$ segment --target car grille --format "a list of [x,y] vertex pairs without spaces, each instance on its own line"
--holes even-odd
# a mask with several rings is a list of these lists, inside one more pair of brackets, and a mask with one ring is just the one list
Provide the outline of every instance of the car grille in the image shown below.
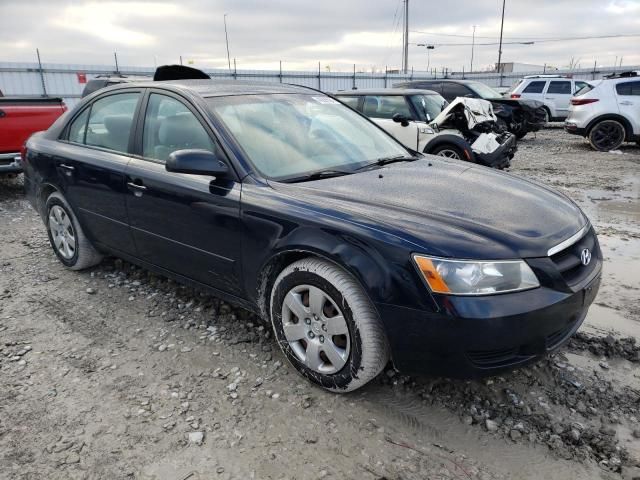
[[[550,258],[566,283],[570,286],[574,286],[579,284],[591,274],[596,267],[600,254],[594,230],[591,228],[583,237],[565,249],[551,256]],[[583,265],[581,259],[581,253],[586,247],[591,253],[591,261],[587,266]]]
[[494,368],[511,365],[520,361],[524,361],[532,356],[520,357],[519,353],[520,347],[514,348],[490,350],[471,351],[467,352],[467,356],[474,365],[480,368]]

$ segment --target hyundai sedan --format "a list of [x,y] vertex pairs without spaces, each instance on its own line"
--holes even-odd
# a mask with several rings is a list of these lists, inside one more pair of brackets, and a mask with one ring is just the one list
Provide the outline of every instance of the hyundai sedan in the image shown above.
[[31,137],[24,150],[25,185],[32,205],[41,214],[55,255],[63,265],[75,271],[96,265],[106,255],[116,256],[202,289],[256,312],[272,324],[276,340],[292,367],[312,382],[334,392],[352,391],[376,377],[390,360],[399,371],[466,377],[491,374],[533,361],[561,346],[579,328],[598,289],[602,259],[594,229],[575,203],[548,187],[484,167],[411,151],[363,116],[329,96],[305,87],[263,83],[217,82],[209,80],[129,83],[100,90],[84,99],[46,132]]

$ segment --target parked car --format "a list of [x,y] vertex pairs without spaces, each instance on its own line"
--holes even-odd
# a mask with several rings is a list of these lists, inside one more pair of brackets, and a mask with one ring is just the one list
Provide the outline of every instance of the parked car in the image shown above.
[[101,74],[92,79],[88,80],[82,92],[81,97],[83,98],[95,92],[96,91],[106,87],[124,83],[129,83],[139,81],[151,80],[151,78],[147,76],[133,76],[121,74]]
[[[386,89],[338,91],[333,96],[370,118],[410,149],[425,153],[478,163],[500,169],[508,167],[517,149],[515,136],[499,129],[492,111],[490,103],[482,100],[462,99],[460,104],[447,110],[448,101],[435,92],[427,90],[405,89]],[[488,135],[495,140],[489,149],[479,147]],[[469,119],[465,116],[465,111],[474,112]],[[485,102],[480,108],[472,102]],[[483,134],[482,141],[475,143]]]
[[509,92],[508,96],[513,99],[521,99],[536,100],[544,103],[545,119],[546,122],[564,120],[568,115],[571,98],[580,90],[590,84],[583,80],[579,80],[560,75],[533,75],[531,76],[526,76],[515,84]]
[[568,117],[565,122],[565,130],[570,133],[586,137],[594,149],[602,151],[615,150],[625,142],[637,142],[640,146],[640,76],[638,72],[626,72],[621,74],[611,76],[583,88],[572,99]]
[[20,153],[21,149],[29,136],[37,131],[46,130],[61,115],[68,109],[61,98],[39,98],[35,97],[0,96],[0,175],[15,174],[22,172]]
[[95,265],[107,254],[121,257],[144,267],[213,292],[217,296],[250,309],[272,323],[276,341],[293,367],[310,381],[336,393],[360,388],[382,371],[390,358],[400,371],[436,373],[461,377],[491,374],[533,361],[561,346],[579,328],[599,287],[602,258],[595,232],[580,208],[560,193],[518,177],[467,163],[412,152],[361,114],[317,90],[291,85],[198,80],[122,84],[107,88],[84,100],[46,132],[32,136],[26,144],[25,186],[29,200],[42,217],[55,255],[63,265],[75,271]]
[[424,80],[405,82],[393,86],[401,88],[413,88],[433,90],[440,94],[450,103],[457,97],[472,98],[478,98],[490,101],[493,106],[495,114],[507,130],[514,134],[521,140],[527,133],[537,131],[545,125],[545,115],[542,102],[527,100],[507,99],[492,88],[480,82],[467,80],[435,79],[433,80]]

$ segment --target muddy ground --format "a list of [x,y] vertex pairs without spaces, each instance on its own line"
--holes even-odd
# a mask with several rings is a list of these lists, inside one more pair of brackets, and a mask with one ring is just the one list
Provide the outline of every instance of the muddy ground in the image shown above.
[[112,258],[82,274],[65,270],[50,249],[42,222],[24,199],[20,179],[0,180],[0,479],[318,479],[601,479],[640,478],[640,241],[640,148],[628,145],[620,154],[592,152],[583,141],[552,128],[522,141],[511,172],[560,188],[582,206],[598,230],[606,262],[601,290],[580,334],[558,353],[530,367],[487,380],[466,382],[424,377],[406,377],[389,368],[367,388],[349,395],[330,395],[306,383],[288,366],[274,343],[269,328],[247,312]]

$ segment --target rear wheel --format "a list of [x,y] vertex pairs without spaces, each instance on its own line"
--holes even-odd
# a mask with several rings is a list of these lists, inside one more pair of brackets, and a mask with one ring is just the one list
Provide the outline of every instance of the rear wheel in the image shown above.
[[588,139],[591,146],[598,151],[608,151],[617,149],[624,142],[626,133],[624,126],[619,122],[615,120],[603,120],[594,125],[589,132]]
[[551,117],[550,112],[547,107],[543,107],[544,113],[544,122],[545,126],[549,124],[551,120]]
[[334,264],[318,258],[307,258],[296,262],[284,269],[276,279],[271,295],[270,304],[271,318],[276,339],[287,359],[299,373],[313,383],[333,392],[349,392],[361,387],[379,374],[389,360],[387,341],[377,312],[360,286],[352,276]]
[[452,144],[444,144],[437,147],[430,152],[429,153],[433,155],[440,156],[448,158],[462,160],[466,160],[463,150],[457,146]]
[[48,235],[51,245],[57,257],[64,265],[72,270],[80,270],[99,264],[103,256],[94,248],[86,237],[74,214],[63,195],[58,192],[54,192],[46,200],[46,223]]

